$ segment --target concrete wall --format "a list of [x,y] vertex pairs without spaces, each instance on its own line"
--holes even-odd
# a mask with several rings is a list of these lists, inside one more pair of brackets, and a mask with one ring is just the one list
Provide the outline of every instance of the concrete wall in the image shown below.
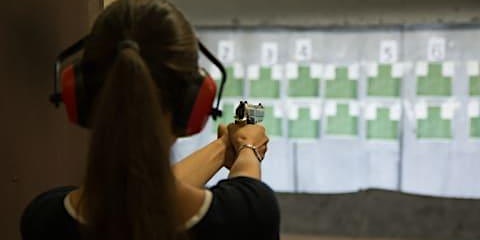
[[90,18],[95,15],[100,6],[98,0],[56,0],[48,1],[26,0],[24,1],[9,1],[2,5],[0,19],[0,164],[0,240],[19,240],[19,217],[27,203],[36,195],[55,186],[79,183],[82,177],[86,155],[87,132],[69,124],[63,107],[56,110],[47,100],[53,85],[53,68],[56,55],[64,48],[86,34]]
[[298,26],[302,27],[317,26],[352,26],[404,24],[459,23],[480,23],[480,1],[476,0],[349,0],[228,0],[205,0],[201,1],[181,0],[171,0],[176,3],[197,26]]

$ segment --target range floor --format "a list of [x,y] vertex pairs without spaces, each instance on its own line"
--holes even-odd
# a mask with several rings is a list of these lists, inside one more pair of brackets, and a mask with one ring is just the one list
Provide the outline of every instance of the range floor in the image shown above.
[[[389,238],[358,238],[346,237],[342,237],[334,236],[336,237],[330,236],[312,236],[306,235],[286,234],[282,234],[281,239],[282,240],[407,240],[407,239]],[[413,239],[408,239],[409,240],[415,240]]]

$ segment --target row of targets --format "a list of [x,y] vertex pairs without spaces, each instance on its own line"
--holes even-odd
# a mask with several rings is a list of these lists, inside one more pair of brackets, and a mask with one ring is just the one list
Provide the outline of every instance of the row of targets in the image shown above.
[[[323,135],[327,136],[348,137],[354,137],[359,136],[359,126],[362,106],[356,101],[328,101],[323,103],[318,101],[305,102],[289,102],[285,104],[277,103],[265,105],[265,112],[266,116],[263,123],[266,127],[270,136],[277,137],[285,137],[297,139],[316,139]],[[398,136],[399,123],[401,114],[401,109],[400,104],[382,105],[376,104],[372,104],[365,108],[365,118],[367,122],[367,139],[373,139],[396,140]],[[223,110],[226,117],[234,114],[235,102],[223,103]],[[284,118],[287,126],[287,131],[284,133],[283,122]],[[225,124],[229,120],[223,117],[219,122]]]
[[[237,98],[245,95],[254,98],[263,98],[280,99],[282,96],[282,83],[284,79],[288,80],[288,84],[286,96],[294,98],[298,97],[303,98],[317,98],[321,96],[321,87],[322,79],[326,79],[325,88],[325,94],[327,98],[335,98],[356,99],[358,90],[358,65],[344,66],[337,66],[331,65],[323,66],[319,64],[301,65],[294,63],[289,63],[285,65],[262,66],[258,65],[251,65],[246,68],[241,64],[237,63],[227,67],[228,80],[224,92],[224,97]],[[218,80],[221,74],[213,67],[211,71],[214,78]],[[248,84],[243,81],[248,79]]]
[[[401,93],[403,73],[412,65],[407,63],[381,64],[370,63],[366,64],[354,64],[347,66],[324,65],[318,64],[302,65],[295,63],[270,66],[251,65],[246,68],[240,63],[227,67],[228,78],[224,93],[225,97],[239,98],[245,95],[250,97],[279,99],[282,95],[282,82],[286,79],[287,87],[286,97],[293,98],[299,97],[304,98],[317,98],[322,96],[322,81],[325,88],[323,96],[328,99],[358,99],[359,66],[364,66],[367,74],[367,97],[384,97],[399,98]],[[449,97],[453,96],[453,87],[455,63],[451,62],[438,63],[434,62],[417,62],[415,67],[416,79],[416,96]],[[479,63],[470,61],[466,66],[469,80],[468,95],[472,97],[480,97],[480,84]],[[217,81],[220,77],[219,71],[212,67],[211,73]],[[248,80],[247,84],[244,80]]]
[[[241,99],[243,95],[248,98],[261,99],[269,98],[278,100],[266,105],[266,117],[264,123],[272,136],[286,136],[290,138],[318,138],[320,134],[338,136],[359,136],[359,105],[363,105],[366,131],[365,135],[366,139],[397,139],[400,119],[403,111],[400,102],[391,105],[390,101],[383,101],[382,98],[390,98],[400,100],[403,74],[409,66],[401,63],[385,64],[368,63],[364,65],[367,76],[366,81],[367,97],[375,98],[377,102],[364,103],[358,99],[359,64],[343,66],[312,64],[308,67],[293,63],[268,67],[262,67],[257,65],[249,66],[245,72],[243,65],[237,63],[227,68],[228,79],[224,94],[226,98]],[[457,112],[458,106],[449,102],[453,94],[452,86],[455,66],[453,62],[435,63],[419,62],[415,64],[416,96],[425,97],[445,98],[445,102],[441,104],[430,104],[423,101],[418,101],[413,108],[417,127],[417,139],[452,139],[452,119]],[[469,80],[469,86],[468,95],[474,98],[480,96],[480,75],[478,62],[468,62],[467,69]],[[473,99],[467,103],[471,139],[479,137],[478,102]],[[234,108],[236,103],[224,104],[224,111],[229,118],[222,121],[228,122],[233,116]],[[282,99],[281,83],[284,79],[288,80],[287,96]],[[314,102],[320,99],[322,94],[328,103],[323,106]],[[312,99],[310,103],[296,103],[295,98],[304,99]],[[282,124],[282,119],[288,119],[286,133]],[[325,110],[326,117],[322,123],[321,109]],[[322,82],[325,91],[321,94]],[[351,101],[348,105],[344,101]],[[219,78],[218,74],[213,76]]]
[[[392,103],[372,102],[363,106],[357,101],[328,101],[324,103],[291,102],[284,105],[279,104],[265,104],[265,117],[263,123],[267,128],[269,135],[276,137],[285,137],[299,139],[316,139],[322,135],[335,137],[360,137],[360,122],[363,117],[365,130],[365,138],[371,140],[386,140],[391,141],[398,140],[403,106],[400,102]],[[418,139],[452,139],[454,130],[452,122],[457,108],[455,103],[447,102],[439,104],[420,101],[414,105],[413,110],[416,121]],[[480,138],[480,100],[469,100],[467,107],[467,111],[469,130],[469,137],[473,139]],[[218,122],[225,124],[232,121],[237,102],[230,102],[222,105],[225,116]],[[287,121],[287,132],[284,132],[283,119]]]
[[[263,124],[267,127],[270,135],[279,137],[286,136],[290,138],[319,138],[324,127],[323,135],[336,136],[354,137],[359,135],[359,121],[360,115],[358,102],[341,102],[329,101],[324,106],[324,114],[321,113],[321,105],[309,103],[290,103],[287,107],[275,104],[265,106],[266,117]],[[441,104],[428,104],[424,102],[420,102],[415,105],[415,113],[417,128],[417,139],[451,139],[453,135],[453,128],[452,121],[455,111],[455,105],[448,102]],[[388,104],[377,102],[363,107],[363,116],[365,120],[366,138],[372,140],[397,140],[402,110],[400,104]],[[472,100],[468,103],[467,112],[468,116],[469,134],[470,138],[480,138],[480,105],[478,100]],[[233,119],[235,103],[223,103],[223,111],[227,117],[221,118],[220,123],[226,124]],[[288,122],[287,134],[283,133],[282,120],[287,118]],[[321,125],[323,120],[325,124]]]

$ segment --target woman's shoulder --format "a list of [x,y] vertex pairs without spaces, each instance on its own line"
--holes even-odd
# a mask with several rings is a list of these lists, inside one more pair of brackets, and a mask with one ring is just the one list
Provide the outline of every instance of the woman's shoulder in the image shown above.
[[236,177],[221,181],[210,189],[213,195],[213,198],[209,210],[201,221],[192,228],[196,235],[211,239],[226,239],[224,238],[235,239],[278,239],[279,235],[280,213],[278,203],[275,195],[272,189],[266,184],[259,180],[247,177]]
[[272,203],[274,203],[273,207],[276,207],[277,200],[274,191],[264,182],[260,180],[254,178],[248,177],[237,177],[226,179],[221,181],[210,189],[213,193],[214,197],[218,200],[225,201],[225,204],[239,204],[241,205],[250,200],[255,200],[255,204],[261,204],[269,202],[270,207]]
[[64,237],[68,237],[70,239],[78,237],[77,234],[77,225],[74,219],[67,212],[64,205],[64,199],[69,193],[78,188],[73,186],[66,186],[52,189],[40,194],[31,201],[25,209],[22,215],[20,225],[20,230],[22,235],[22,239],[26,240],[35,239],[55,239]]

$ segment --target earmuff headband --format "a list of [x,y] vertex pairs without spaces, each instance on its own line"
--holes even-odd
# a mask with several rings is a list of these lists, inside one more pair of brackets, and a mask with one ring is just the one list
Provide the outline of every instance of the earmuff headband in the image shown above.
[[222,112],[220,109],[220,103],[222,96],[223,91],[227,76],[227,74],[225,68],[221,62],[198,40],[198,44],[201,51],[220,71],[222,75],[221,80],[220,87],[218,93],[217,102],[216,107],[212,109],[212,113],[211,114],[213,119],[216,120],[217,118],[222,116]]
[[61,52],[56,59],[54,69],[54,79],[53,92],[50,96],[50,102],[53,103],[58,109],[60,102],[63,102],[61,93],[58,90],[58,82],[60,81],[62,64],[66,59],[82,50],[85,44],[87,37],[87,36],[81,39]]
[[[86,36],[81,39],[61,52],[56,59],[54,73],[54,77],[53,92],[50,96],[50,102],[54,104],[58,108],[61,101],[62,103],[62,96],[58,89],[58,83],[61,77],[61,71],[62,63],[68,58],[82,50],[88,37]],[[200,40],[197,40],[200,51],[220,70],[222,76],[220,86],[218,93],[217,101],[216,105],[212,110],[211,115],[214,120],[222,116],[222,112],[219,107],[225,83],[227,79],[227,76],[225,68],[221,62],[208,50]]]

